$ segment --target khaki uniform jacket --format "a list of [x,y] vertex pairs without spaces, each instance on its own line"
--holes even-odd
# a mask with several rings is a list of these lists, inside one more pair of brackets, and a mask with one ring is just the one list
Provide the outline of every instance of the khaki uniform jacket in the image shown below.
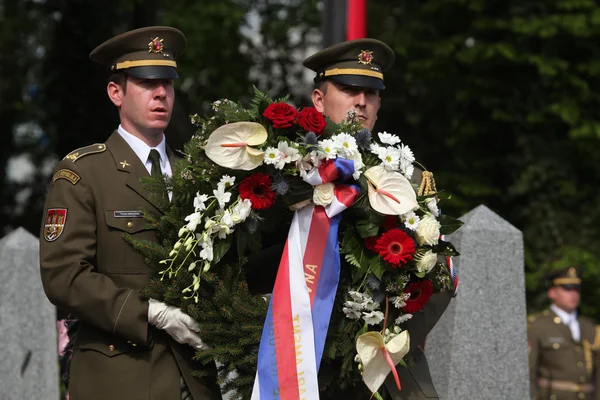
[[156,240],[155,232],[146,229],[140,210],[162,213],[153,203],[142,187],[140,179],[149,174],[135,153],[118,133],[114,132],[105,144],[96,144],[71,153],[58,164],[46,201],[40,244],[41,277],[44,289],[50,301],[58,307],[77,316],[81,323],[76,337],[71,365],[69,391],[71,400],[167,400],[180,398],[180,376],[184,379],[195,400],[216,399],[221,397],[214,380],[209,381],[191,377],[191,370],[203,368],[192,363],[193,350],[190,346],[178,344],[165,333],[150,326],[147,319],[148,301],[136,292],[149,282],[149,270],[140,254],[122,238],[125,231],[139,239]]
[[[600,370],[598,363],[598,345],[600,338],[597,334],[596,326],[590,319],[580,316],[578,318],[581,334],[581,342],[574,341],[570,330],[552,310],[546,310],[538,314],[530,316],[528,320],[529,365],[531,398],[538,400],[600,399],[600,395],[597,390],[600,378]],[[562,387],[566,381],[571,388]],[[594,391],[588,390],[591,385],[595,387]]]

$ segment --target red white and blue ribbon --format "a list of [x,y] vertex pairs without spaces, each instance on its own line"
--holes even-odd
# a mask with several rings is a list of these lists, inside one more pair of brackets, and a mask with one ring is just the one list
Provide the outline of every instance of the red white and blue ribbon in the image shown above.
[[[458,274],[453,262],[452,257],[448,256],[446,258],[446,262],[449,272],[451,281],[453,288],[453,297],[457,296],[458,288]],[[440,238],[445,241],[445,238],[443,234]]]
[[[340,267],[338,240],[338,229],[342,211],[349,207],[357,198],[359,190],[356,186],[336,183],[334,201],[326,207],[310,205],[295,212],[281,260],[262,335],[259,349],[257,372],[251,400],[284,399],[288,400],[319,399],[317,374],[322,357],[326,336],[339,279]],[[341,158],[323,164],[309,173],[304,180],[313,185],[331,182],[342,182],[352,175],[354,168],[352,161]]]

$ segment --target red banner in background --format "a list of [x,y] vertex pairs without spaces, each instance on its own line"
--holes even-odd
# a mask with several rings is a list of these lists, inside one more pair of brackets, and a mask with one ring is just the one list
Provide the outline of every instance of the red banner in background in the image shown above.
[[346,40],[350,40],[364,38],[366,37],[366,0],[347,0],[346,27]]

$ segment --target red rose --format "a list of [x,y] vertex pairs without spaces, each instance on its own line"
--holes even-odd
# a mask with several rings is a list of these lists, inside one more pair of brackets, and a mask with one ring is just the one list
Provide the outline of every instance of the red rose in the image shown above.
[[322,114],[313,107],[304,107],[298,114],[297,121],[300,126],[307,131],[312,131],[318,135],[322,134],[326,126],[326,121]]
[[291,127],[296,120],[297,116],[297,110],[293,107],[285,103],[271,103],[265,110],[262,115],[271,121],[274,128],[287,128]]

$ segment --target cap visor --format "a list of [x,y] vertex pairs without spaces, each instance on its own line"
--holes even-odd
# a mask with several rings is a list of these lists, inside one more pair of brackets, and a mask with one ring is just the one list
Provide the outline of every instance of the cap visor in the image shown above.
[[128,75],[134,77],[144,79],[178,79],[178,76],[176,68],[168,66],[142,66],[138,67],[134,67],[121,70]]
[[385,88],[383,81],[377,78],[359,75],[336,75],[325,78],[331,80],[337,83],[350,86],[355,86],[369,88],[379,90],[384,90]]
[[568,284],[564,285],[558,285],[567,290],[580,290],[580,285],[574,284]]

